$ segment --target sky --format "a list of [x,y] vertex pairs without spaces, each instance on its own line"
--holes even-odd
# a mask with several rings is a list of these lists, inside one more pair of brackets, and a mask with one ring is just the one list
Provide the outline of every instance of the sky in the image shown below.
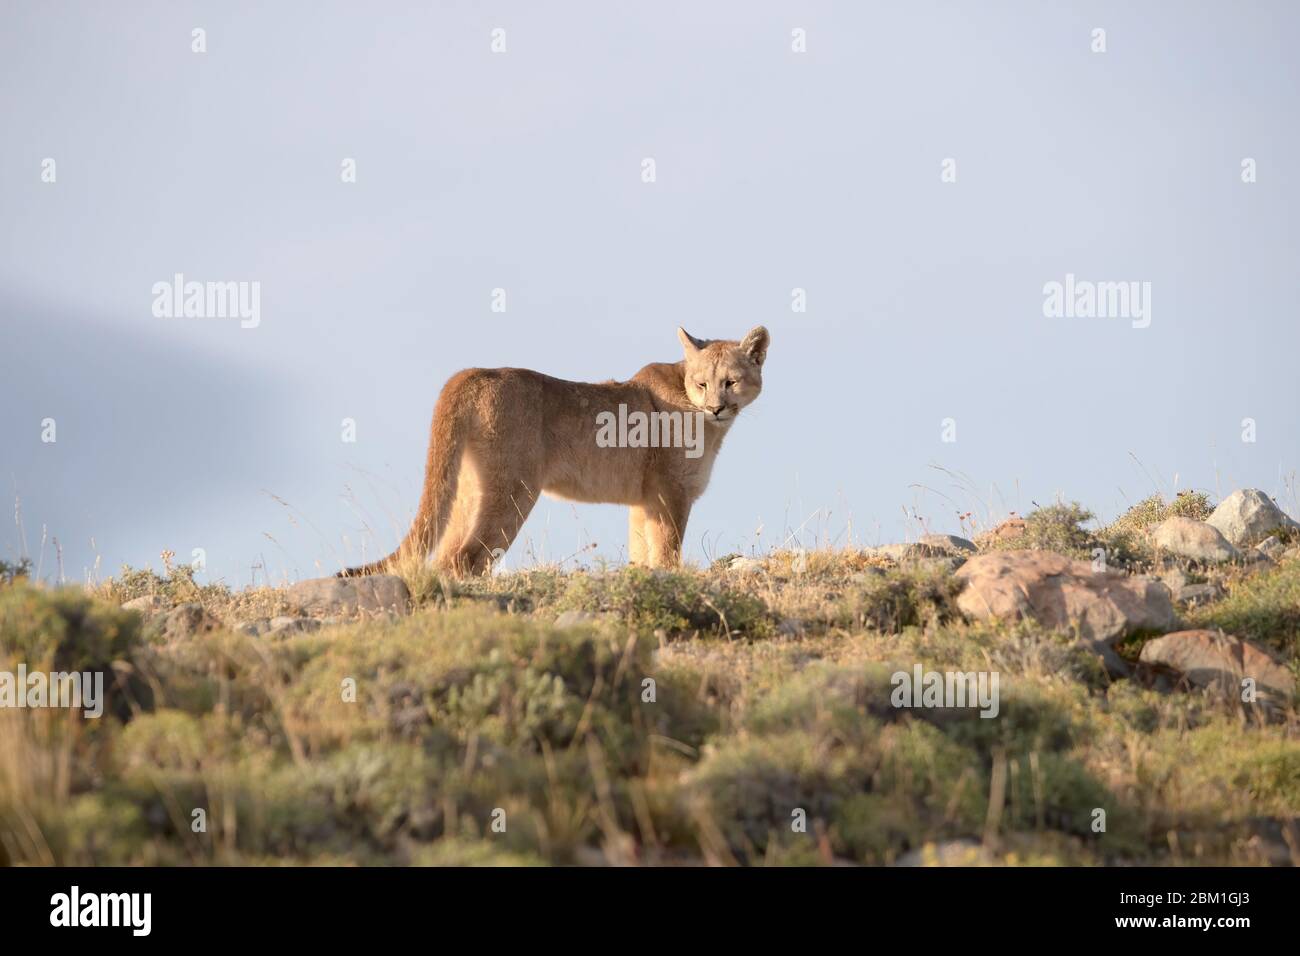
[[[431,411],[441,385],[461,367],[519,366],[574,380],[627,379],[646,363],[680,359],[677,325],[702,338],[738,338],[759,323],[772,332],[763,393],[734,426],[685,534],[688,561],[787,547],[870,545],[965,529],[1060,499],[1081,501],[1105,521],[1151,493],[1260,487],[1296,516],[1300,443],[1299,196],[1300,5],[1286,3],[659,2],[639,5],[590,2],[64,2],[4,5],[0,55],[0,480],[14,513],[0,525],[0,560],[30,555],[45,578],[102,579],[127,564],[160,568],[164,549],[230,586],[310,578],[390,551],[417,506]],[[503,565],[626,559],[626,509],[542,500]],[[257,321],[160,310],[156,285],[184,279],[258,286]],[[1137,283],[1121,314],[1048,314],[1046,287],[1068,282]]]

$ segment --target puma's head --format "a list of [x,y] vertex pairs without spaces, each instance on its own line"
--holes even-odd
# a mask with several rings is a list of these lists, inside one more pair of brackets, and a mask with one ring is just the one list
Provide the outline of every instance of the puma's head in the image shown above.
[[761,325],[751,330],[741,341],[721,340],[699,340],[679,327],[678,334],[685,352],[685,390],[690,402],[706,414],[706,421],[725,424],[733,420],[741,409],[758,397],[762,387],[762,369],[770,339],[768,331]]

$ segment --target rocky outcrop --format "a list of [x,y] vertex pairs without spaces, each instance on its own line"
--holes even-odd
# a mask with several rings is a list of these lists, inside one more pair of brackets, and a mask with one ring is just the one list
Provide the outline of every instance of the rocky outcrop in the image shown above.
[[976,540],[977,546],[986,547],[996,544],[1009,542],[1024,535],[1027,529],[1027,522],[1022,518],[1015,517],[1007,519],[988,531],[978,536]]
[[1159,551],[1164,551],[1179,557],[1212,564],[1233,560],[1240,557],[1240,552],[1212,525],[1186,517],[1171,517],[1160,523],[1151,531],[1151,543]]
[[197,635],[214,631],[222,627],[221,622],[209,613],[198,603],[187,603],[176,606],[163,614],[156,615],[151,623],[165,642],[183,640]]
[[1252,678],[1259,698],[1266,703],[1276,706],[1288,706],[1295,695],[1295,679],[1286,667],[1265,650],[1252,643],[1218,631],[1202,629],[1176,632],[1149,641],[1141,648],[1140,659],[1145,663],[1159,665],[1175,670],[1191,685],[1216,690],[1240,700],[1243,689],[1243,680]]
[[1299,529],[1300,525],[1280,510],[1268,496],[1255,488],[1235,491],[1221,502],[1205,522],[1217,529],[1233,545],[1240,548],[1252,547],[1265,539],[1276,529]]
[[146,595],[127,601],[121,605],[122,609],[139,613],[147,618],[163,609],[163,603],[160,597],[153,595]]
[[1080,639],[1101,654],[1111,672],[1125,674],[1129,668],[1112,649],[1113,642],[1130,633],[1149,630],[1164,631],[1174,626],[1175,617],[1169,589],[1161,582],[1141,576],[1128,576],[1112,571],[1096,571],[1089,562],[1073,560],[1051,552],[1012,550],[971,557],[955,575],[965,584],[957,599],[958,609],[975,620],[1032,620],[1050,629],[1077,632]]
[[954,555],[970,554],[977,551],[977,547],[972,541],[959,536],[947,534],[927,534],[920,539],[920,544],[926,546],[940,549]]
[[401,614],[408,613],[410,606],[410,596],[406,585],[400,577],[393,575],[373,575],[365,577],[308,579],[290,586],[285,593],[289,603],[304,615],[349,617],[380,614],[390,612]]

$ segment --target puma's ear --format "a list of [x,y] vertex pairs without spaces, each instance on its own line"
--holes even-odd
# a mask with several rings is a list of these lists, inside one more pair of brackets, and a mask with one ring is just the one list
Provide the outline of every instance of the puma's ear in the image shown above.
[[740,344],[740,349],[752,359],[759,367],[764,363],[770,340],[769,334],[766,328],[762,326],[757,326],[748,333]]
[[707,343],[703,340],[698,339],[692,336],[682,328],[678,327],[678,336],[687,355],[689,355],[703,348]]

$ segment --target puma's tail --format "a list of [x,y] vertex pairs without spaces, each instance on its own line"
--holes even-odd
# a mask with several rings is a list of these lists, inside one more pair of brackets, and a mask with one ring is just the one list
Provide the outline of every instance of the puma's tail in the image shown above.
[[410,530],[394,552],[383,559],[339,572],[337,577],[355,577],[390,572],[398,560],[409,555],[425,558],[433,551],[447,526],[456,494],[461,455],[463,448],[463,433],[447,394],[453,389],[446,389],[440,398],[433,417],[423,490],[416,516]]

